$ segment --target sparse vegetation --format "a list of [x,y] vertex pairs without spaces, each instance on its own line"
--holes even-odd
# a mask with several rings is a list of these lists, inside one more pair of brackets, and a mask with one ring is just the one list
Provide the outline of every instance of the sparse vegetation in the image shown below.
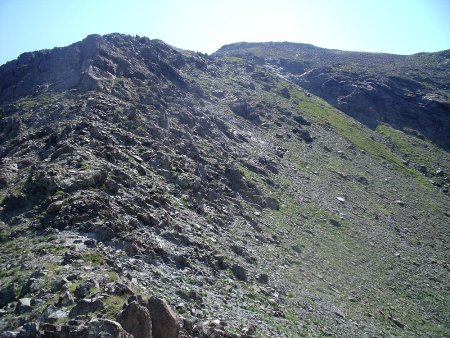
[[[47,94],[12,99],[0,107],[11,119],[0,118],[8,127],[0,131],[0,144],[5,155],[0,174],[0,195],[13,197],[0,208],[0,291],[13,292],[0,322],[0,330],[15,330],[24,320],[38,320],[46,308],[62,310],[55,326],[69,321],[64,314],[87,298],[104,304],[90,312],[80,325],[88,325],[91,317],[115,320],[131,293],[161,297],[193,323],[200,324],[210,318],[228,323],[223,330],[240,334],[247,329],[256,337],[291,336],[448,336],[448,235],[448,154],[410,130],[399,132],[384,123],[372,130],[297,85],[294,76],[305,72],[293,44],[283,44],[289,51],[282,51],[275,45],[244,45],[244,50],[224,57],[219,53],[210,57],[174,49],[159,42],[114,34],[102,39],[101,61],[91,64],[99,78],[59,92],[51,86]],[[377,61],[369,55],[359,56],[342,67],[350,78],[357,74],[370,75]],[[24,315],[13,312],[20,296],[39,301]],[[48,51],[45,64],[50,64],[60,50]],[[438,85],[432,77],[421,85],[427,90]],[[41,73],[42,78],[54,79],[51,68]],[[319,70],[338,77],[337,68]],[[390,72],[393,66],[387,64],[379,76]],[[283,71],[298,69],[289,77]],[[84,49],[82,41],[73,55]],[[382,56],[401,64],[395,57]],[[6,136],[3,130],[17,130]],[[279,64],[266,64],[276,59]]]

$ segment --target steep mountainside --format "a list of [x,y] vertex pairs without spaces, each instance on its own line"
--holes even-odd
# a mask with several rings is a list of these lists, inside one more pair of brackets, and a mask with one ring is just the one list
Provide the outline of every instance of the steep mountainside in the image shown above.
[[325,49],[310,45],[287,43],[238,43],[222,47],[215,55],[242,57],[270,68],[279,74],[325,100],[330,104],[373,129],[384,122],[395,128],[421,138],[426,137],[445,149],[450,151],[450,50],[434,53],[421,53],[413,55],[398,55],[341,51]]
[[[103,330],[117,337],[129,333],[148,338],[162,327],[175,338],[178,324],[186,337],[212,337],[387,336],[446,336],[450,334],[449,310],[449,189],[450,155],[433,144],[383,124],[373,131],[282,76],[280,71],[245,58],[222,55],[209,56],[174,48],[158,40],[112,34],[104,36],[93,35],[68,47],[24,54],[0,68],[0,329],[6,336],[11,329],[23,337],[56,337],[95,336]],[[163,298],[178,312],[177,317],[161,303]]]

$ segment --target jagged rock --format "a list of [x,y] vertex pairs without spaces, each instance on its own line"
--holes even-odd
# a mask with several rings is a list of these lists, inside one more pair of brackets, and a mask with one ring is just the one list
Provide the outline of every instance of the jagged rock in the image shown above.
[[33,338],[37,337],[37,332],[38,334],[36,323],[32,322],[27,322],[29,323],[25,323],[20,329],[17,335],[17,338]]
[[255,264],[257,260],[247,252],[247,251],[244,247],[237,245],[231,245],[230,248],[238,255],[243,257],[246,261],[250,263]]
[[20,298],[17,303],[14,311],[16,314],[20,314],[31,311],[32,307],[34,304],[34,302],[32,298]]
[[243,256],[245,253],[245,248],[241,246],[234,244],[230,246],[230,247],[234,253],[235,253],[240,256]]
[[153,336],[159,338],[178,338],[179,328],[179,321],[177,315],[170,307],[165,300],[154,296],[148,300],[147,305],[146,305],[150,313],[151,318],[152,322],[152,328]]
[[329,219],[329,221],[333,226],[340,227],[343,225],[338,221],[334,219]]
[[228,265],[226,261],[225,260],[225,256],[223,255],[218,254],[214,255],[214,257],[215,261],[216,260],[218,268],[223,270],[228,268]]
[[299,115],[294,115],[293,118],[297,123],[301,125],[305,125],[307,126],[311,125],[311,122],[307,121],[303,116]]
[[143,166],[139,164],[137,166],[136,164],[137,172],[142,176],[143,176],[147,175],[147,171],[144,166]]
[[56,325],[48,323],[43,323],[41,322],[39,326],[39,334],[44,337],[51,337],[55,335],[58,329],[58,328]]
[[231,105],[230,109],[236,114],[246,119],[258,124],[262,123],[262,122],[258,113],[256,109],[246,102],[240,102],[235,104]]
[[56,283],[52,289],[53,292],[58,292],[56,291],[64,292],[69,290],[69,287],[70,283],[68,279],[69,278],[63,277],[61,280]]
[[50,315],[51,314],[59,310],[58,309],[58,308],[52,305],[48,305],[41,314],[39,318],[39,320],[42,324],[43,323],[47,322],[48,318]]
[[13,283],[12,283],[7,286],[1,289],[0,292],[0,308],[10,303],[15,300],[16,296],[16,288],[17,286]]
[[66,291],[60,295],[58,301],[58,305],[61,306],[68,306],[74,304],[75,300],[75,299],[69,291]]
[[119,323],[106,319],[95,319],[90,321],[87,327],[86,333],[86,337],[90,338],[103,337],[126,338],[133,338],[133,336],[124,330]]
[[97,281],[93,279],[88,279],[90,280],[85,280],[81,281],[75,290],[74,294],[78,299],[86,297],[91,290],[99,287],[99,285]]
[[62,201],[56,201],[52,203],[48,206],[46,213],[47,212],[49,214],[58,212],[62,207],[64,202]]
[[21,290],[20,295],[21,297],[31,293],[33,294],[41,290],[43,285],[45,283],[43,279],[30,277],[23,286]]
[[267,274],[263,273],[262,273],[258,275],[256,279],[257,281],[258,282],[262,284],[267,284],[269,279],[269,276]]
[[244,336],[229,332],[225,331],[226,322],[216,319],[214,320],[208,320],[200,322],[195,323],[193,327],[191,332],[197,337],[202,338],[206,338],[210,337],[215,338],[239,338]]
[[341,318],[345,319],[345,315],[344,313],[341,309],[335,308],[333,312],[336,315]]
[[119,282],[112,282],[106,284],[104,289],[106,293],[117,295],[132,294],[134,293],[131,289],[130,287],[123,283]]
[[240,189],[244,186],[243,180],[243,176],[239,169],[233,166],[228,166],[225,171],[225,176],[228,180],[230,185],[230,188],[236,191]]
[[366,177],[362,176],[359,176],[355,177],[355,180],[360,183],[366,185],[370,184],[369,183],[369,182]]
[[236,277],[237,278],[243,281],[246,281],[247,279],[247,273],[245,268],[237,264],[233,264],[231,268],[231,270]]
[[193,301],[198,304],[203,304],[203,298],[199,293],[194,290],[190,289],[192,290],[177,290],[177,295],[179,295],[182,299]]
[[160,219],[155,215],[150,213],[145,212],[137,214],[137,218],[145,225],[150,226],[158,226],[160,223]]
[[116,233],[112,228],[105,224],[96,224],[94,229],[96,234],[96,239],[100,241],[107,241],[113,239],[116,235]]
[[152,321],[149,310],[145,307],[140,305],[136,302],[131,302],[126,306],[124,310],[119,313],[117,317],[117,320],[128,333],[132,334],[134,338],[152,338]]
[[30,196],[42,198],[46,196],[54,193],[58,188],[57,182],[55,181],[54,177],[50,176],[48,173],[41,169],[40,169],[30,175],[26,182],[24,187],[24,191]]
[[64,253],[63,260],[61,263],[62,265],[66,265],[70,264],[79,259],[81,259],[81,255],[77,252],[71,251],[67,251]]
[[428,171],[427,167],[424,165],[419,165],[418,170],[424,174],[427,175]]
[[285,87],[281,89],[280,94],[281,95],[286,98],[289,99],[291,96],[288,88],[286,87]]
[[68,314],[68,312],[60,309],[52,305],[50,305],[46,307],[46,308],[43,312],[39,318],[40,323],[54,323],[61,319],[66,318],[67,318]]
[[69,315],[70,318],[74,318],[80,315],[85,315],[93,312],[100,311],[104,309],[104,305],[102,301],[99,299],[82,299],[70,310]]
[[[55,335],[58,336],[71,338],[80,337],[88,337],[88,329],[84,322],[80,321],[70,320],[68,323],[59,327],[54,327],[47,326],[45,331],[49,332],[49,336],[51,337]],[[109,337],[111,336],[106,336]]]
[[270,197],[266,197],[265,200],[265,206],[270,209],[275,210],[279,210],[280,208],[280,203],[274,198]]
[[301,139],[307,143],[309,143],[313,142],[313,139],[308,131],[303,129],[294,128],[292,131],[293,133],[298,135],[300,139]]
[[207,321],[199,322],[195,324],[192,330],[192,333],[196,336],[201,338],[212,337],[223,337],[222,332],[223,326],[221,325],[219,320],[209,320]]
[[108,173],[104,170],[88,170],[81,173],[75,177],[62,180],[60,183],[61,189],[66,192],[72,192],[78,190],[90,188],[98,187],[105,183],[108,176]]
[[187,255],[183,254],[179,254],[175,256],[174,259],[177,264],[177,266],[181,268],[188,267],[189,265],[189,259]]
[[182,323],[182,327],[187,333],[192,334],[193,332],[194,324],[192,320],[185,318],[181,316],[179,316],[180,320]]
[[264,165],[264,167],[274,174],[278,174],[279,170],[278,170],[276,162],[272,160],[265,157],[261,157],[258,159],[259,163],[260,163]]
[[115,195],[118,193],[119,189],[119,184],[114,180],[108,177],[105,182],[105,185],[106,189],[110,194]]

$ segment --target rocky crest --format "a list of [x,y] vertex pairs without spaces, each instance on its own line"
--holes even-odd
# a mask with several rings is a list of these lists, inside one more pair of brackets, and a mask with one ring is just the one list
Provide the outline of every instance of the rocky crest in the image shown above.
[[303,88],[320,97],[333,106],[373,129],[383,123],[421,138],[426,137],[445,149],[450,151],[450,81],[450,50],[434,53],[421,53],[413,55],[396,55],[376,53],[348,52],[320,48],[310,45],[290,43],[238,43],[222,47],[215,55],[242,57],[270,68]]
[[3,337],[50,337],[101,336],[124,337],[223,337],[423,335],[440,336],[449,334],[448,310],[449,248],[448,240],[450,155],[430,142],[381,124],[373,131],[300,87],[291,75],[265,62],[219,53],[213,56],[176,49],[159,40],[115,34],[94,36],[64,48],[28,53],[0,67],[0,277],[0,329]]

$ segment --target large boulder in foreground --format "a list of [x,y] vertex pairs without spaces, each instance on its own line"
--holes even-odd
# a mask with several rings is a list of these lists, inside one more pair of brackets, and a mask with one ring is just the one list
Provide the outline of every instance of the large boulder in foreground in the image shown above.
[[136,302],[132,302],[126,306],[124,310],[119,313],[117,317],[117,320],[128,333],[132,334],[134,338],[152,338],[152,322],[149,310],[145,307],[140,305]]
[[165,300],[154,296],[148,300],[147,305],[148,310],[149,310],[152,322],[152,332],[154,338],[178,338],[179,328],[179,321],[177,315],[170,307]]

